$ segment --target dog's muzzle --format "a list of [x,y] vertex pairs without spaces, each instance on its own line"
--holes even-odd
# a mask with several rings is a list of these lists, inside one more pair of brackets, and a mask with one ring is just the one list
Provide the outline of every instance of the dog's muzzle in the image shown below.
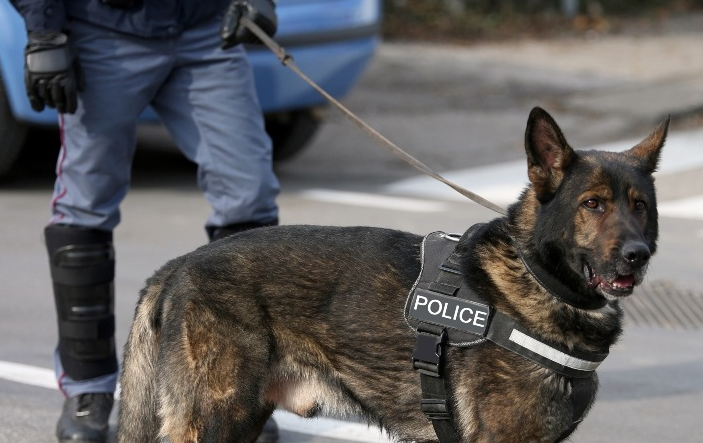
[[619,250],[616,264],[612,270],[598,270],[588,261],[584,259],[583,269],[583,273],[589,287],[596,289],[603,295],[607,297],[625,297],[631,295],[635,286],[641,283],[645,274],[652,254],[648,246],[644,243],[640,241],[632,241],[624,244]]

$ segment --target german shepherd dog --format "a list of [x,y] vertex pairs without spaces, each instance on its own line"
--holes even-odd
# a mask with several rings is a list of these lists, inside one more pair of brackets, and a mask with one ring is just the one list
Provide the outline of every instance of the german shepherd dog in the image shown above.
[[[323,414],[350,414],[379,426],[397,441],[438,442],[432,423],[420,410],[420,377],[411,364],[416,336],[403,318],[406,299],[421,269],[421,236],[387,229],[368,227],[283,226],[250,230],[207,245],[167,263],[150,278],[141,293],[124,356],[118,435],[119,443],[166,442],[253,442],[276,407],[307,417]],[[668,129],[667,118],[644,140],[626,152],[574,151],[551,116],[539,107],[529,115],[525,137],[529,183],[505,216],[487,222],[476,235],[458,241],[463,279],[495,309],[514,318],[540,338],[576,351],[605,353],[621,334],[622,311],[618,303],[642,282],[659,233],[653,176]],[[446,391],[457,440],[463,442],[558,442],[572,422],[570,379],[490,342],[470,347],[447,347],[445,355]],[[524,254],[586,303],[575,306],[556,296],[525,267]]]

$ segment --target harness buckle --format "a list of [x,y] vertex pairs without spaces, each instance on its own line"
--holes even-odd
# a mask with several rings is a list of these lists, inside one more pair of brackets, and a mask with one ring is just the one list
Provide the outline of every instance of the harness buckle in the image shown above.
[[423,413],[431,420],[450,420],[451,416],[448,410],[446,400],[442,399],[421,399],[420,406]]
[[413,354],[413,368],[422,374],[437,378],[440,377],[441,368],[440,367],[442,351],[442,345],[446,339],[446,329],[443,327],[439,335],[428,331],[423,331],[419,326],[416,335],[416,345]]

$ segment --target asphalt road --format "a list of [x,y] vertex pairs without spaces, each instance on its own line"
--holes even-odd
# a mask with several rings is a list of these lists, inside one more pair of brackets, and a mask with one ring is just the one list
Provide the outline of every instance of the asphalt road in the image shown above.
[[[703,296],[703,142],[695,112],[703,105],[703,59],[702,34],[666,33],[653,37],[604,39],[596,41],[525,42],[460,48],[437,46],[384,45],[359,88],[344,103],[399,145],[435,169],[475,191],[480,190],[504,205],[524,181],[522,138],[529,109],[538,104],[552,113],[574,148],[621,147],[644,137],[665,114],[673,114],[671,157],[665,147],[663,167],[656,180],[660,199],[660,249],[652,264],[643,297],[664,301],[660,304],[638,306],[634,301],[625,336],[599,370],[602,384],[598,402],[571,441],[578,442],[703,442],[698,427],[703,401],[703,322],[664,315],[669,306],[695,303],[684,311],[692,313]],[[0,186],[0,443],[50,443],[63,398],[53,387],[49,371],[56,330],[47,259],[40,234],[48,218],[48,203],[53,177],[45,168],[26,166]],[[423,234],[436,230],[461,232],[475,222],[488,220],[496,215],[433,184],[379,146],[333,110],[310,148],[297,158],[276,168],[282,184],[280,203],[282,224],[380,225]],[[125,341],[138,292],[146,278],[165,261],[193,249],[207,241],[202,226],[208,209],[195,184],[194,166],[179,157],[159,130],[146,129],[135,166],[134,185],[122,206],[123,222],[115,232],[117,255],[117,290],[118,342]],[[302,422],[281,414],[282,442],[379,441],[379,437],[362,426],[334,421]]]

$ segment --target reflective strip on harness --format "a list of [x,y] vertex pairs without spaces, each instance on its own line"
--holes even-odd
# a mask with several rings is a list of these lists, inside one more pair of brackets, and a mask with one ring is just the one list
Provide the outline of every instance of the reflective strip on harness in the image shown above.
[[521,332],[514,328],[509,336],[509,340],[547,359],[569,368],[582,371],[595,371],[601,362],[597,362],[580,359],[569,355],[560,351]]

